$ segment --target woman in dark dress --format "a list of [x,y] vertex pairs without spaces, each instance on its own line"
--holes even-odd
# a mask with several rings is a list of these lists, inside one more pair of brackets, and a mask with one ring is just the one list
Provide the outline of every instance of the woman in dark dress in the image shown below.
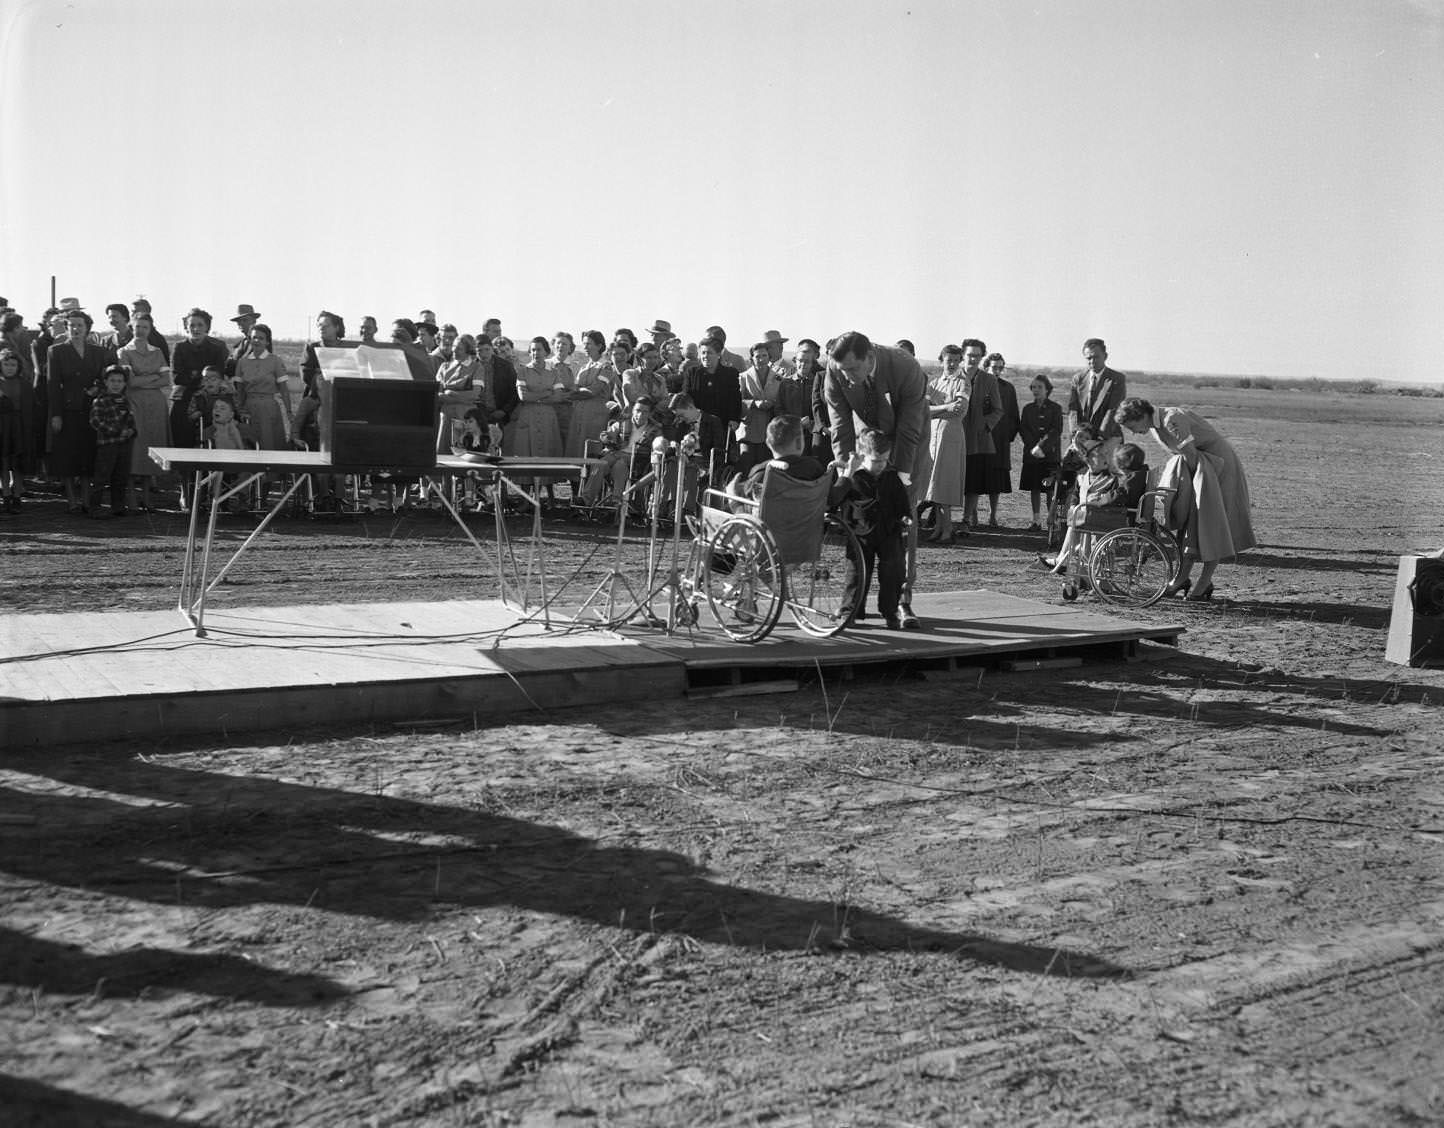
[[1032,519],[1029,532],[1041,532],[1041,498],[1047,481],[1059,469],[1063,418],[1061,406],[1051,399],[1052,385],[1048,377],[1040,372],[1029,384],[1033,399],[1021,409],[1019,427],[1022,449],[1022,464],[1018,489],[1030,491]]
[[[188,336],[174,347],[171,364],[173,381],[170,413],[172,438],[176,446],[191,447],[199,445],[199,434],[188,413],[191,399],[202,383],[202,374],[206,367],[213,366],[224,371],[229,358],[229,351],[223,341],[209,335],[212,322],[212,314],[195,306],[186,314],[185,323]],[[181,492],[182,509],[187,505],[187,483],[182,475]]]
[[1002,354],[995,352],[988,355],[984,362],[984,369],[994,377],[1001,400],[1002,416],[992,428],[993,451],[987,463],[986,491],[990,506],[989,527],[998,527],[997,511],[999,494],[1012,492],[1011,473],[1011,445],[1018,432],[1020,418],[1016,391],[1005,376],[1006,364]]
[[213,317],[201,308],[192,308],[184,318],[188,337],[175,345],[172,358],[173,386],[171,397],[171,434],[176,446],[195,446],[198,442],[198,435],[188,416],[188,409],[194,393],[201,387],[203,369],[211,365],[224,371],[229,354],[226,344],[209,334]]
[[116,360],[112,350],[88,340],[93,319],[82,310],[74,309],[67,312],[68,339],[50,347],[47,360],[47,409],[50,420],[48,467],[50,473],[61,480],[70,514],[84,513],[89,478],[94,466],[96,437],[89,423],[90,406],[106,368]]

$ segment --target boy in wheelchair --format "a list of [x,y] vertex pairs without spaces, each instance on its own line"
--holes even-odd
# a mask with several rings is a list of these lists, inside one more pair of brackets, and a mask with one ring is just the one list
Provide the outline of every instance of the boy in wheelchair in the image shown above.
[[1081,500],[1069,511],[1069,528],[1051,569],[1054,574],[1064,575],[1075,552],[1086,556],[1089,545],[1089,534],[1129,525],[1148,487],[1148,469],[1142,449],[1135,444],[1125,443],[1116,448],[1110,465],[1102,441],[1084,439],[1082,452],[1089,462],[1086,480],[1080,479]]
[[654,412],[655,402],[651,396],[643,395],[633,402],[629,416],[611,422],[602,433],[603,451],[600,464],[593,469],[580,491],[581,502],[590,509],[600,505],[603,491],[609,483],[619,504],[629,479],[639,477],[647,472],[652,454],[653,441],[662,435],[662,423]]
[[820,461],[804,453],[806,439],[801,419],[794,415],[783,414],[774,417],[767,425],[765,436],[772,458],[758,462],[745,476],[735,475],[728,484],[728,492],[744,498],[755,498],[760,490],[767,470],[769,466],[799,481],[815,481],[828,472]]

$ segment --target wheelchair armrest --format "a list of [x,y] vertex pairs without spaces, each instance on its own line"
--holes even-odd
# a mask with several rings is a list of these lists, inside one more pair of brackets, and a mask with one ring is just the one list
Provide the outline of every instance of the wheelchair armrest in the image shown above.
[[757,499],[731,493],[724,490],[713,488],[709,488],[703,491],[703,504],[708,505],[713,508],[755,513],[758,506]]

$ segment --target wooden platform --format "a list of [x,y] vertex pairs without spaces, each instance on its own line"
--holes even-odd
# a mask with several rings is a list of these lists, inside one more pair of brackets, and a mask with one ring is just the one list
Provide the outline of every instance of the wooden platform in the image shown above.
[[[913,603],[922,628],[917,631],[887,631],[878,617],[833,638],[816,639],[797,628],[785,611],[776,629],[759,644],[734,643],[716,630],[699,629],[691,636],[625,631],[655,650],[676,657],[687,666],[691,686],[726,680],[741,683],[758,671],[769,677],[831,667],[852,668],[883,663],[904,663],[923,668],[994,665],[1004,662],[1046,662],[1069,657],[1100,659],[1131,657],[1142,640],[1175,643],[1183,628],[1177,624],[1146,626],[1094,610],[1089,604],[1051,605],[981,589],[919,594]],[[724,678],[709,678],[702,675],[707,669],[721,672]]]
[[713,628],[672,636],[641,626],[618,632],[573,628],[555,617],[549,631],[496,601],[336,604],[207,612],[208,637],[197,639],[176,610],[79,614],[0,615],[0,748],[264,730],[344,723],[520,718],[529,713],[602,703],[675,697],[708,687],[892,662],[944,668],[1091,656],[1105,660],[1130,656],[1143,639],[1174,641],[1181,627],[1146,627],[1083,607],[1052,606],[983,590],[920,595],[915,605],[924,629],[913,633],[863,627],[830,639],[813,639],[785,621],[761,644],[736,644]]

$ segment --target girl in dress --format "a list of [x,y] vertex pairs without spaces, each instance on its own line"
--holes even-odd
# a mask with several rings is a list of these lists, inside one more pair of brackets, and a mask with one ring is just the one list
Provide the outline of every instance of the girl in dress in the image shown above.
[[273,350],[271,329],[259,322],[251,330],[249,351],[236,362],[235,393],[238,411],[243,416],[247,416],[262,449],[276,450],[288,447],[287,432],[290,426],[292,408],[285,366]]
[[559,330],[552,339],[549,365],[554,375],[554,390],[557,394],[556,410],[559,428],[565,449],[565,438],[569,433],[572,410],[572,393],[575,386],[575,376],[568,359],[576,350],[571,334]]
[[609,362],[604,357],[606,347],[605,336],[599,330],[588,330],[583,336],[583,346],[587,360],[576,373],[570,395],[571,415],[568,426],[565,447],[567,458],[584,457],[586,441],[598,438],[608,422],[611,393],[609,374],[612,370]]
[[[154,323],[149,313],[137,311],[131,318],[132,339],[119,350],[118,362],[131,370],[126,392],[136,427],[136,435],[133,441],[127,507],[143,513],[152,509],[151,491],[158,468],[149,456],[149,448],[171,446],[169,405],[172,384],[170,364],[162,351],[149,342]],[[135,494],[139,486],[139,503]]]
[[[284,364],[274,352],[270,327],[258,322],[251,330],[249,351],[236,361],[235,392],[238,415],[247,422],[261,449],[278,450],[288,449],[292,410],[289,387]],[[263,481],[260,504],[265,508],[272,477],[268,475]]]
[[1019,431],[1023,450],[1019,487],[1030,491],[1032,519],[1029,532],[1041,532],[1041,498],[1046,482],[1059,470],[1063,416],[1061,405],[1051,400],[1052,384],[1047,375],[1039,374],[1029,383],[1033,400],[1020,411]]
[[552,349],[545,338],[537,337],[532,340],[529,349],[530,362],[517,371],[518,408],[506,426],[502,449],[510,456],[555,457],[562,454],[562,444],[555,405],[561,397],[556,388],[556,376],[545,362]]
[[[938,356],[944,370],[929,383],[927,392],[931,422],[930,443],[932,467],[922,498],[937,507],[933,532],[928,539],[939,544],[953,544],[956,539],[952,518],[952,507],[964,504],[964,474],[966,450],[965,418],[970,394],[967,381],[962,371],[963,351],[958,345],[946,345]],[[963,534],[969,535],[965,524]]]

